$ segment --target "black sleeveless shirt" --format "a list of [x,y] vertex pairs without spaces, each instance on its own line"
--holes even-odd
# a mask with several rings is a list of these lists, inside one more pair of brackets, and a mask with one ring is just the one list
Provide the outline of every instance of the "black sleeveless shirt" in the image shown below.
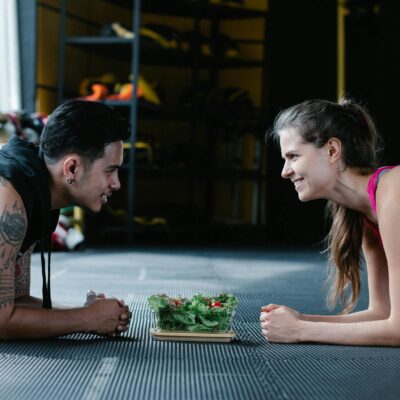
[[51,211],[51,197],[49,183],[49,174],[43,160],[39,155],[38,149],[31,143],[25,141],[15,136],[10,139],[9,142],[0,149],[0,175],[10,181],[15,189],[21,197],[27,214],[27,231],[19,253],[23,253],[39,240],[48,238],[56,227],[59,215],[59,210]]
[[[0,150],[0,175],[10,181],[15,189],[21,197],[27,214],[27,231],[20,250],[20,255],[26,252],[36,242],[40,241],[43,249],[43,241],[51,238],[51,233],[55,230],[59,216],[59,210],[51,210],[51,196],[49,182],[49,174],[45,162],[39,153],[39,149],[32,144],[19,138],[15,135]],[[44,260],[43,251],[42,252],[42,264]]]

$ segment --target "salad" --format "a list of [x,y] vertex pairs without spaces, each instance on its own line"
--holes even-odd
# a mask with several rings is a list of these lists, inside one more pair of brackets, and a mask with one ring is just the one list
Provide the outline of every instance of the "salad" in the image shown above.
[[233,295],[224,293],[214,297],[208,297],[197,293],[190,299],[180,297],[172,298],[164,294],[155,294],[148,298],[149,307],[154,311],[156,319],[156,328],[163,330],[183,331],[196,332],[211,332],[228,331],[231,325],[232,320],[235,308],[238,303],[238,299]]

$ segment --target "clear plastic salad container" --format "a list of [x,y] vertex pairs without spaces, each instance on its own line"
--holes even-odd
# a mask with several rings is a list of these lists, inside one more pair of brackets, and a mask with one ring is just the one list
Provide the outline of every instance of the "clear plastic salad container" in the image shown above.
[[148,298],[149,305],[153,312],[154,321],[153,327],[161,331],[207,332],[208,333],[213,333],[230,332],[238,300],[234,295],[223,293],[217,296],[204,296],[200,294],[196,294],[190,299],[180,297],[174,298],[170,297],[165,294],[156,294]]

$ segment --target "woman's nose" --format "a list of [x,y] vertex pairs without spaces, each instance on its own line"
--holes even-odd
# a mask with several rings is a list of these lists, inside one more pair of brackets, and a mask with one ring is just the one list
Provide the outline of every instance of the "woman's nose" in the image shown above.
[[290,178],[290,177],[293,173],[293,171],[291,167],[285,163],[282,170],[281,174],[282,178],[286,179]]

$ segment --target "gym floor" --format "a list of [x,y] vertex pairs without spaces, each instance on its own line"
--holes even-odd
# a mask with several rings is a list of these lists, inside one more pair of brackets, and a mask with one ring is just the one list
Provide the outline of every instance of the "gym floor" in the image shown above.
[[[54,253],[52,263],[52,296],[54,302],[75,305],[83,304],[88,289],[125,299],[134,315],[129,331],[122,338],[106,339],[84,334],[78,334],[51,340],[11,342],[0,343],[0,400],[124,399],[331,399],[398,399],[400,394],[400,348],[337,346],[314,344],[270,344],[262,338],[259,321],[260,307],[271,302],[285,304],[306,313],[325,313],[323,285],[326,277],[326,259],[317,252],[240,250],[172,249],[142,249],[87,250],[81,253]],[[234,324],[239,340],[226,344],[185,343],[155,341],[149,333],[153,318],[145,300],[150,294],[164,292],[173,295],[191,296],[196,292],[214,294],[222,291],[233,292],[240,300]],[[32,295],[40,296],[41,290],[40,259],[38,254],[33,254]],[[359,304],[360,309],[367,305],[366,279],[363,275],[364,288]]]

